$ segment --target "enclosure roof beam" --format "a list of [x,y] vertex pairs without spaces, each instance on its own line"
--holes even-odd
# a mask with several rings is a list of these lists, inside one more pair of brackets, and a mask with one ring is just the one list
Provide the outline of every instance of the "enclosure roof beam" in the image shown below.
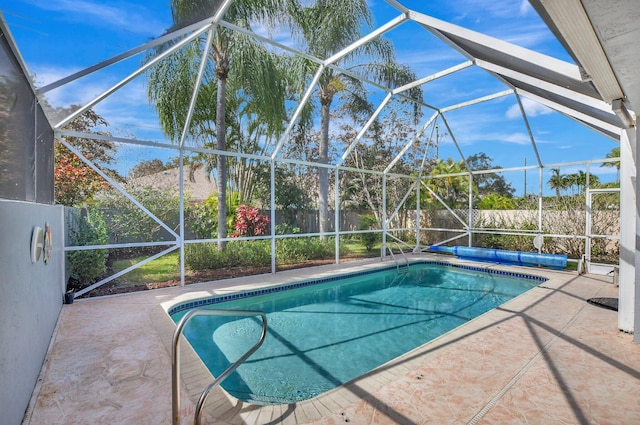
[[392,93],[397,94],[408,90],[451,74],[467,68],[474,65],[472,61],[467,61],[460,64],[441,71],[428,76],[424,77],[413,82],[397,88],[392,90]]
[[410,9],[406,8],[406,7],[395,0],[385,0],[388,4],[392,6],[398,10],[403,13],[407,13],[410,12]]
[[576,110],[553,101],[539,95],[537,95],[522,89],[516,89],[516,93],[520,94],[561,113],[583,124],[589,124],[594,129],[598,130],[604,135],[616,141],[619,141],[620,127],[600,120],[587,113],[580,112]]
[[[168,33],[149,42],[100,62],[40,88],[37,91],[38,94],[43,94],[104,68],[124,60],[146,50],[151,49],[168,41],[179,37],[192,31],[204,28],[206,30],[207,26],[213,22],[213,18],[209,18],[202,21],[190,25],[179,30]],[[198,31],[201,33],[205,31]]]
[[[475,170],[471,172],[472,175],[498,173],[520,171],[527,170],[547,169],[565,167],[586,165],[587,164],[619,162],[619,158],[601,158],[603,159],[577,161],[560,163],[537,165],[522,166],[505,168],[498,168],[483,170]],[[470,172],[461,172],[457,173],[452,173],[432,175],[424,176],[425,179],[464,176],[468,176]]]
[[534,136],[529,123],[528,117],[526,113],[519,94],[515,92],[515,96],[523,119],[535,154],[538,165],[541,167],[542,163]]
[[376,110],[371,116],[357,135],[353,142],[347,148],[338,162],[337,165],[341,165],[345,162],[349,155],[364,135],[393,96],[392,93],[387,93],[387,94]]
[[[225,21],[221,21],[219,25],[242,33],[255,38],[296,55],[307,59],[320,65],[327,62],[291,47],[277,42],[248,30],[229,23]],[[425,103],[418,100],[402,94],[400,90],[393,90],[386,86],[367,79],[356,73],[339,67],[334,64],[329,64],[325,66],[363,82],[371,85],[386,92],[393,92],[404,99],[420,104],[433,110],[437,110],[436,107]]]
[[254,32],[248,29],[240,27],[226,21],[220,21],[218,25],[235,31],[254,38],[288,52],[304,58],[316,63],[319,65],[322,65],[324,61],[316,57],[296,49],[287,45],[283,44]]
[[[436,107],[425,103],[418,100],[402,94],[402,92],[407,90],[408,88],[392,90],[388,87],[365,78],[357,73],[341,68],[337,66],[330,60],[323,61],[323,60],[286,45],[277,42],[248,30],[229,23],[225,21],[220,21],[219,25],[242,33],[255,38],[296,55],[302,57],[319,64],[323,64],[327,67],[371,85],[386,92],[392,92],[405,99],[437,111]],[[389,25],[397,26],[401,23],[395,23],[392,20]],[[458,71],[457,67],[452,67],[451,72]],[[465,68],[464,64],[460,64],[460,69]],[[443,75],[436,75],[434,79]],[[446,69],[444,73],[449,73]],[[396,18],[401,20],[401,17]],[[382,30],[384,26],[379,29]],[[406,21],[407,19],[402,20]]]
[[131,74],[74,112],[54,126],[53,126],[56,130],[61,128],[92,107],[103,100],[141,74],[169,55],[183,47],[209,29],[209,27],[204,27],[191,34],[191,35],[183,39],[166,51],[159,55],[149,62],[143,65]]
[[235,0],[224,0],[224,4],[220,5],[218,9],[213,17],[213,23],[215,23],[221,21],[224,15]]
[[409,11],[409,17],[449,45],[473,61],[477,59],[494,60],[494,62],[511,63],[514,69],[524,67],[539,72],[543,69],[547,71],[549,77],[568,79],[579,85],[584,85],[581,79],[579,68],[575,65],[565,61],[528,49],[513,44],[478,32],[449,23],[415,11]]
[[503,91],[478,98],[457,104],[442,108],[439,112],[443,113],[454,110],[495,99],[513,94],[512,88],[507,90]]
[[287,127],[284,132],[281,136],[271,156],[271,159],[275,159],[281,150],[293,127],[300,116],[312,93],[313,93],[314,87],[318,82],[325,68],[325,66],[321,64],[318,69],[312,81],[309,85],[305,93],[293,115]]
[[[430,179],[434,178],[455,177],[467,177],[470,173],[467,171],[463,171],[465,172],[450,173],[433,175],[429,175],[425,176],[425,178]],[[536,166],[530,166],[533,168],[539,168]]]
[[[347,75],[360,81],[382,90],[386,92],[393,92],[393,90],[388,87],[374,81],[367,79],[360,75],[356,73],[339,67],[335,65],[330,65],[326,67],[335,70],[340,73]],[[428,108],[434,110],[438,110],[438,108],[432,105],[428,104],[421,100],[410,97],[402,93],[397,93],[396,96],[400,97],[409,101]]]
[[188,109],[182,133],[180,138],[179,145],[182,148],[189,131],[198,94],[200,89],[201,83],[208,59],[208,55],[212,47],[213,33],[215,24],[211,24],[209,29],[205,48],[203,51],[200,65],[198,71],[195,83],[194,84],[192,95]]
[[[531,99],[545,99],[546,103],[541,101],[537,102],[561,113],[569,118],[573,119],[590,128],[614,140],[618,140],[620,131],[615,128],[623,126],[622,122],[609,108],[603,101],[580,92],[523,73],[484,61],[478,61],[478,65],[506,85],[513,88],[517,95],[523,94]],[[528,117],[524,116],[526,121],[528,126]],[[550,106],[551,104],[563,107]],[[537,151],[537,146],[533,149]]]
[[408,20],[407,14],[402,14],[381,27],[364,36],[355,42],[325,60],[324,63],[327,66],[334,63],[370,41],[391,30]]
[[457,149],[463,162],[464,162],[468,170],[469,168],[466,158],[463,153],[458,142],[456,137],[448,123],[448,122],[445,115],[441,113],[441,117],[443,122],[447,128],[451,137],[453,142]]
[[428,120],[427,120],[423,126],[411,139],[396,156],[386,168],[385,168],[384,172],[385,174],[389,172],[415,142],[435,119],[438,116],[435,114]]
[[476,62],[479,67],[499,76],[508,77],[508,81],[512,83],[516,88],[520,88],[518,81],[529,85],[533,85],[547,92],[568,98],[590,107],[596,109],[613,116],[610,106],[600,99],[595,98],[562,86],[519,71],[501,66],[494,63],[482,60]]
[[132,139],[97,133],[90,133],[67,130],[62,129],[57,131],[57,134],[64,136],[106,141],[126,144],[147,146],[177,150],[180,148],[177,145],[169,143],[154,142],[148,140]]
[[371,85],[386,92],[393,92],[404,99],[414,102],[436,111],[437,108],[431,105],[425,103],[418,100],[402,94],[399,90],[393,90],[386,86],[367,79],[356,73],[339,67],[332,63],[328,64],[323,60],[286,45],[277,42],[248,30],[229,23],[225,21],[221,21],[219,25],[242,33],[255,38],[298,56],[305,58],[320,65],[326,65],[327,68],[330,68],[338,72],[349,76],[363,82]]

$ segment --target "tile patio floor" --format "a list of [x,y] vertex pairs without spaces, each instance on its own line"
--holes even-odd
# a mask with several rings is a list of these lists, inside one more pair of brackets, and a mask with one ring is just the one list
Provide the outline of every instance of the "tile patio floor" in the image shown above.
[[[525,294],[349,384],[308,401],[290,405],[258,407],[237,402],[218,389],[209,396],[204,423],[239,425],[244,424],[376,425],[399,424],[640,424],[640,344],[632,343],[632,336],[617,330],[617,312],[588,304],[585,299],[596,297],[618,297],[610,277],[516,267],[521,272],[548,276],[549,280]],[[328,266],[281,273],[116,296],[82,300],[63,306],[54,337],[23,425],[124,424],[171,424],[171,363],[169,350],[173,324],[164,312],[168,306],[187,299],[323,276],[336,270],[356,270],[380,265],[379,261]],[[183,343],[181,415],[183,425],[193,423],[194,402],[211,377],[187,345]]]

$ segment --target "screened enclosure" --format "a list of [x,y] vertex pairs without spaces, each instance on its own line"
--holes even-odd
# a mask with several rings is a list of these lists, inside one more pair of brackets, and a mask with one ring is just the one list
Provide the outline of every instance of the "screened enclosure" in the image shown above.
[[[192,10],[178,2],[164,12],[165,28],[150,35],[132,30],[133,35],[104,47],[105,56],[61,76],[32,71],[39,101],[56,136],[55,201],[65,205],[67,277],[77,296],[197,282],[250,273],[275,272],[298,266],[428,252],[431,245],[458,245],[566,254],[574,265],[619,264],[619,134],[625,126],[532,9],[527,18],[544,44],[518,39],[519,27],[492,36],[493,28],[458,25],[452,15],[422,2],[386,2],[351,16],[320,1],[301,6],[297,12],[273,9],[270,14],[225,1]],[[9,27],[22,25],[19,17],[11,17]]]

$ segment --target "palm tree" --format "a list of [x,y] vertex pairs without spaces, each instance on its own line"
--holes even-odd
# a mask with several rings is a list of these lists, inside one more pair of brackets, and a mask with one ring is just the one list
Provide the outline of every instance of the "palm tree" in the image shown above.
[[[241,91],[254,112],[266,125],[270,134],[277,134],[281,131],[286,117],[285,99],[285,85],[280,75],[277,57],[251,37],[221,26],[214,26],[210,46],[205,46],[202,40],[197,40],[157,65],[150,71],[148,93],[150,98],[156,105],[163,130],[175,141],[180,139],[193,86],[199,67],[203,49],[209,48],[209,63],[203,75],[200,91],[197,98],[190,131],[195,140],[214,141],[217,149],[222,151],[227,150],[227,137],[231,130],[227,125],[229,113],[227,109],[228,92]],[[238,26],[250,29],[250,22],[270,23],[286,20],[286,0],[235,0],[224,14],[225,20]],[[171,0],[174,25],[170,30],[182,27],[215,14],[224,2],[220,0]],[[218,239],[227,238],[226,217],[227,167],[225,155],[216,155],[216,168],[218,195]],[[221,250],[226,246],[221,240],[218,245]]]
[[[609,167],[616,167],[617,171],[616,180],[617,183],[619,183],[620,177],[620,160],[613,162],[606,162],[602,164],[602,166]],[[613,158],[619,158],[620,156],[620,146],[618,146],[613,148],[610,152],[606,154],[606,159]]]
[[[574,194],[573,189],[575,185],[577,194],[583,193],[587,188],[587,175],[584,171],[580,170],[576,173],[573,173],[565,176],[564,179],[565,187],[568,187],[572,189],[572,194]],[[590,174],[589,177],[589,187],[597,187],[600,183],[598,176]]]
[[[356,42],[364,35],[364,29],[372,29],[373,21],[372,16],[366,0],[318,0],[309,6],[298,6],[292,14],[297,24],[295,34],[305,46],[308,54],[323,59],[328,58]],[[318,83],[318,98],[320,109],[319,163],[326,165],[329,161],[329,132],[331,117],[331,108],[335,98],[340,98],[342,108],[354,119],[370,116],[373,109],[367,98],[366,89],[362,81],[332,68],[326,68]],[[389,41],[378,37],[356,48],[335,62],[336,65],[382,84],[393,87],[416,80],[415,74],[408,68],[396,63],[394,49]],[[328,168],[319,167],[318,208],[321,233],[328,230]],[[421,99],[423,93],[419,87],[408,93],[416,99]],[[301,82],[308,81],[307,75],[302,75]],[[414,109],[414,113],[418,119],[417,104]],[[307,63],[307,72],[313,72]]]
[[467,193],[469,185],[469,178],[466,176],[455,176],[449,174],[458,174],[467,170],[463,161],[456,162],[450,157],[446,160],[438,159],[429,174],[433,176],[446,175],[443,177],[428,179],[427,185],[451,208],[456,208],[462,204],[461,196]]
[[565,176],[561,175],[559,168],[554,168],[550,170],[552,171],[552,175],[548,182],[549,186],[553,189],[555,189],[556,195],[557,200],[560,200],[560,191],[565,188],[566,184],[566,180]]

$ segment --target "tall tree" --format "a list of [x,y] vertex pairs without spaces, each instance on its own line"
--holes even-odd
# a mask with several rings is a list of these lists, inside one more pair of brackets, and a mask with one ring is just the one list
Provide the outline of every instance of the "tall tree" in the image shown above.
[[[481,174],[475,174],[473,177],[473,182],[477,187],[479,196],[482,196],[494,193],[506,197],[512,197],[515,190],[505,179],[503,176],[497,173],[485,173]],[[467,164],[472,171],[499,169],[502,167],[492,165],[494,160],[483,152],[467,157]]]
[[161,159],[155,158],[151,160],[144,160],[138,163],[129,170],[129,176],[133,178],[137,178],[152,174],[158,173],[167,169],[172,168],[172,164],[168,162],[167,164],[163,163]]
[[[405,110],[400,102],[390,102],[387,106],[388,111],[377,120],[371,131],[372,135],[371,140],[357,145],[352,151],[345,165],[362,170],[370,170],[383,171],[397,156],[415,132],[412,115]],[[372,174],[361,171],[341,173],[340,188],[342,207],[356,209],[369,209],[378,221],[382,221],[382,206],[383,202],[382,177],[378,174]],[[386,200],[387,206],[398,205],[404,197],[411,184],[410,179],[387,179]],[[395,173],[411,175],[423,155],[417,149],[409,149],[395,164],[392,171]],[[343,145],[348,146],[354,141],[358,133],[358,129],[346,124],[342,124],[336,137]],[[401,216],[410,208],[415,209],[415,198],[410,196],[400,214]]]
[[561,190],[566,188],[566,180],[563,175],[560,174],[560,168],[554,168],[550,171],[552,171],[552,175],[549,180],[548,183],[551,188],[555,190],[557,200],[560,200]]
[[[91,200],[96,193],[109,186],[107,182],[77,156],[60,143],[55,143],[54,148],[54,173],[55,203],[70,206],[80,206],[86,202]],[[109,141],[71,137],[65,137],[66,141],[77,149],[88,159],[102,166],[107,175],[115,178],[119,178],[116,171],[107,167],[112,163],[116,150],[114,144]],[[90,109],[65,126],[65,129],[84,133],[97,132],[101,134],[107,134],[102,129],[108,125],[105,119]],[[58,108],[54,113],[66,116],[78,108],[77,104],[67,108]]]
[[[285,85],[279,74],[278,59],[254,38],[221,26],[215,26],[211,46],[205,46],[201,39],[196,41],[153,68],[149,75],[149,97],[155,102],[164,131],[177,142],[180,138],[200,61],[204,48],[210,48],[209,64],[203,77],[202,85],[197,99],[191,129],[191,136],[197,139],[215,141],[216,150],[227,151],[227,137],[230,131],[227,124],[228,113],[227,108],[228,92],[242,91],[244,98],[252,105],[251,111],[260,117],[272,134],[281,132],[287,112],[284,105]],[[287,18],[285,0],[238,0],[233,2],[224,15],[225,20],[243,28],[251,29],[252,24],[260,23],[267,26]],[[220,0],[171,0],[174,28],[182,27],[215,14],[224,2]],[[216,155],[216,173],[218,193],[218,238],[227,238],[226,219],[227,163],[225,155]],[[218,248],[223,249],[226,244],[220,240]]]
[[565,184],[567,188],[571,188],[572,194],[581,194],[589,187],[597,187],[600,183],[598,176],[591,174],[588,176],[589,183],[587,186],[587,175],[584,171],[580,170],[576,173],[569,174],[564,177]]
[[[308,5],[299,3],[292,13],[297,24],[297,34],[306,47],[307,52],[317,58],[326,59],[356,42],[373,27],[373,18],[366,0],[318,0]],[[318,83],[318,100],[320,107],[320,136],[318,157],[317,161],[322,164],[329,164],[329,133],[331,117],[331,109],[334,101],[339,97],[342,109],[356,119],[369,116],[373,109],[367,98],[367,92],[363,82],[334,68],[326,67],[323,72]],[[356,48],[333,63],[344,69],[390,87],[395,87],[415,80],[416,76],[409,68],[396,63],[394,48],[388,40],[378,37]],[[328,228],[328,195],[329,189],[328,168],[318,167],[319,180],[318,189],[318,201],[320,232],[326,232]],[[419,87],[408,93],[417,99],[421,99],[423,93]],[[316,71],[309,66],[305,71],[312,73]],[[308,81],[308,75],[303,75],[301,81]],[[420,109],[415,105],[416,120]]]
[[[618,160],[614,162],[606,162],[602,164],[602,166],[609,167],[615,167],[617,171],[616,178],[616,182],[619,183],[620,177],[620,160]],[[614,147],[611,151],[606,154],[606,159],[613,158],[620,158],[620,146],[616,146],[618,147]]]

